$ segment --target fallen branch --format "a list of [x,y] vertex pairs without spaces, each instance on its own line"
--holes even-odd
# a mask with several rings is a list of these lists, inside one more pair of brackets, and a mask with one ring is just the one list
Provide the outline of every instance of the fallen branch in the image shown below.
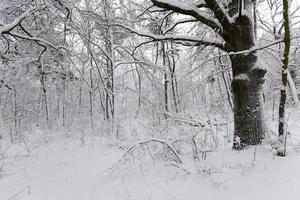
[[[172,157],[175,158],[174,162],[181,164],[182,162],[182,161],[176,152],[171,145],[170,145],[165,141],[158,139],[152,139],[148,140],[141,142],[138,143],[133,146],[126,151],[123,156],[123,159],[126,159],[126,156],[130,154],[132,155],[132,152],[138,148],[146,145],[150,143],[159,143],[161,144],[169,150],[170,150],[171,154]],[[148,149],[147,149],[148,151],[150,150]]]

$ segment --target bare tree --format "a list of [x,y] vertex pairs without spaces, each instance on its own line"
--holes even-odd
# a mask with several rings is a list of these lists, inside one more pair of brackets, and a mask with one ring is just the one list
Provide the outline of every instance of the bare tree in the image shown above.
[[282,64],[282,87],[280,91],[279,117],[278,136],[279,147],[278,148],[277,155],[281,156],[285,156],[286,152],[285,144],[286,140],[286,126],[285,107],[287,95],[286,90],[288,82],[288,68],[289,64],[290,46],[290,29],[289,8],[290,4],[289,0],[283,0],[283,17],[284,23],[283,21],[284,27],[284,44],[285,44],[283,57]]

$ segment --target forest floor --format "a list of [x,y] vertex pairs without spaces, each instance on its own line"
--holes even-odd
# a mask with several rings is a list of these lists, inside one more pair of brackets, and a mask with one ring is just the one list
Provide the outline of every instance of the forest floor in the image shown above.
[[275,157],[270,144],[266,144],[240,151],[224,150],[207,153],[206,158],[195,162],[191,153],[183,156],[183,164],[179,166],[161,161],[146,161],[135,165],[125,164],[119,164],[126,149],[114,144],[110,144],[102,139],[87,140],[85,145],[81,144],[80,140],[73,138],[66,138],[40,145],[32,145],[29,156],[21,145],[10,145],[2,162],[0,174],[0,200],[90,200],[94,199],[101,200],[197,200],[201,199],[230,200],[240,199],[247,200],[294,200],[299,199],[300,189],[300,145],[295,138],[295,134],[299,139],[300,131],[300,123],[293,123],[293,138],[288,144],[288,155],[284,157]]

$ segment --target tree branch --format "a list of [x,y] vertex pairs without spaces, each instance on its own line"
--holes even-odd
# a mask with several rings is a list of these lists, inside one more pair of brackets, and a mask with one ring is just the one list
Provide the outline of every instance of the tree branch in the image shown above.
[[23,35],[16,33],[10,32],[8,33],[2,33],[5,34],[10,35],[14,37],[16,37],[22,39],[29,40],[37,42],[41,42],[45,44],[54,48],[55,49],[63,49],[67,51],[69,51],[65,48],[67,47],[61,46],[56,46],[53,44],[41,38],[28,36]]
[[167,29],[163,34],[164,35],[169,32],[173,30],[177,25],[186,23],[199,22],[197,20],[193,18],[188,18],[190,19],[185,19],[179,20],[173,24],[173,26]]
[[9,86],[7,86],[9,85],[5,83],[4,80],[0,80],[0,87],[1,89],[3,85],[5,87],[9,90],[11,90],[13,89]]
[[176,41],[183,45],[188,46],[195,46],[199,45],[212,46],[219,48],[223,50],[224,50],[224,46],[222,42],[223,41],[214,41],[202,39],[195,37],[190,36],[174,35],[159,35],[148,33],[143,32],[141,31],[135,30],[131,28],[121,24],[115,24],[113,25],[119,26],[137,35],[144,37],[151,38],[153,42],[154,41],[162,41],[167,40]]
[[204,24],[208,26],[219,33],[220,35],[222,31],[222,27],[216,21],[205,16],[205,13],[202,13],[196,6],[190,5],[184,5],[176,1],[158,0],[151,0],[153,4],[154,5],[158,7],[163,8],[168,10],[172,10],[176,12],[184,15],[188,15],[193,17]]
[[212,10],[215,16],[218,20],[224,29],[228,29],[231,25],[232,24],[232,20],[230,16],[228,14],[226,10],[215,0],[204,0],[206,3],[208,7],[208,8]]
[[7,33],[8,33],[13,29],[20,24],[22,20],[23,20],[27,17],[34,11],[36,10],[36,7],[33,7],[29,9],[20,15],[21,16],[16,17],[14,21],[8,24],[7,24],[0,26],[0,35]]

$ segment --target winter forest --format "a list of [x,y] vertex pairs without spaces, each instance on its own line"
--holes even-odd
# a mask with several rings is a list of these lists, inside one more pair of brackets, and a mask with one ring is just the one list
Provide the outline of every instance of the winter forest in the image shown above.
[[297,200],[300,193],[300,0],[0,0],[0,200],[197,200],[201,199],[226,200]]

